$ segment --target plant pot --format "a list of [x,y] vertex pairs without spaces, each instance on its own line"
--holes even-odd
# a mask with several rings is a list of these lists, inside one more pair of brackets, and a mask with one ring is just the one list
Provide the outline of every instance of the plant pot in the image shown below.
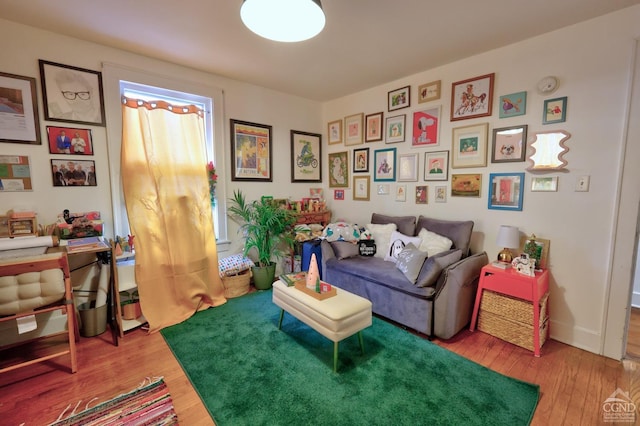
[[276,264],[272,263],[269,265],[264,267],[256,266],[252,267],[253,278],[256,289],[261,290],[267,290],[271,288],[274,281]]

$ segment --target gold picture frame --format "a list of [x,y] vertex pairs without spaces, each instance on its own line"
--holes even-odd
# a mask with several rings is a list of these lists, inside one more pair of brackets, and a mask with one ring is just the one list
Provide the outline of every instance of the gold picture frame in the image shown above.
[[370,176],[353,176],[353,200],[370,201]]
[[418,89],[418,102],[423,103],[440,99],[441,95],[441,80],[436,80],[438,81],[434,81],[420,85]]
[[328,122],[327,126],[328,144],[332,145],[333,144],[342,144],[343,131],[342,127],[343,123],[343,119],[339,119],[329,122]]

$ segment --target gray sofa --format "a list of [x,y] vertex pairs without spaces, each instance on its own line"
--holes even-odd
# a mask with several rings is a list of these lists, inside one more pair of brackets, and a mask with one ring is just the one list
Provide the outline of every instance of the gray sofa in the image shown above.
[[[421,216],[417,219],[413,216],[387,216],[374,213],[371,219],[371,224],[384,224],[395,223],[398,231],[406,235],[417,236],[422,228],[448,238],[453,242],[452,249],[426,259],[420,268],[419,281],[428,282],[424,287],[416,286],[394,263],[379,257],[367,257],[347,253],[339,244],[348,245],[352,243],[321,241],[323,280],[343,289],[366,298],[373,303],[373,312],[431,337],[436,336],[443,339],[451,338],[469,323],[471,315],[481,268],[489,262],[486,252],[470,255],[469,246],[474,223],[470,221],[453,221],[433,219]],[[379,251],[387,248],[378,246]]]

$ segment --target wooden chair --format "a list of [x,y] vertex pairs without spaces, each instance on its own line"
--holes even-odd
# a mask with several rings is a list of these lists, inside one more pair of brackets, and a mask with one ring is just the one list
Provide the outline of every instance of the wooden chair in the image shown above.
[[[11,321],[15,323],[21,318],[49,312],[60,311],[66,315],[67,330],[59,333],[43,336],[8,345],[0,346],[0,373],[70,354],[70,371],[75,374],[77,367],[76,342],[79,338],[78,328],[71,284],[69,264],[66,251],[42,255],[0,261],[0,323]],[[42,328],[41,319],[38,317],[38,327]],[[21,345],[31,345],[26,348]],[[60,338],[66,334],[67,338]]]

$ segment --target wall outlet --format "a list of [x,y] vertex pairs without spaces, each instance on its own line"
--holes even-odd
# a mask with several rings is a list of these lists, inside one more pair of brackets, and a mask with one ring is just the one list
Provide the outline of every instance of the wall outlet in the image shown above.
[[577,179],[576,184],[575,191],[578,192],[587,192],[589,191],[590,181],[590,176],[586,175],[587,176],[581,176]]

